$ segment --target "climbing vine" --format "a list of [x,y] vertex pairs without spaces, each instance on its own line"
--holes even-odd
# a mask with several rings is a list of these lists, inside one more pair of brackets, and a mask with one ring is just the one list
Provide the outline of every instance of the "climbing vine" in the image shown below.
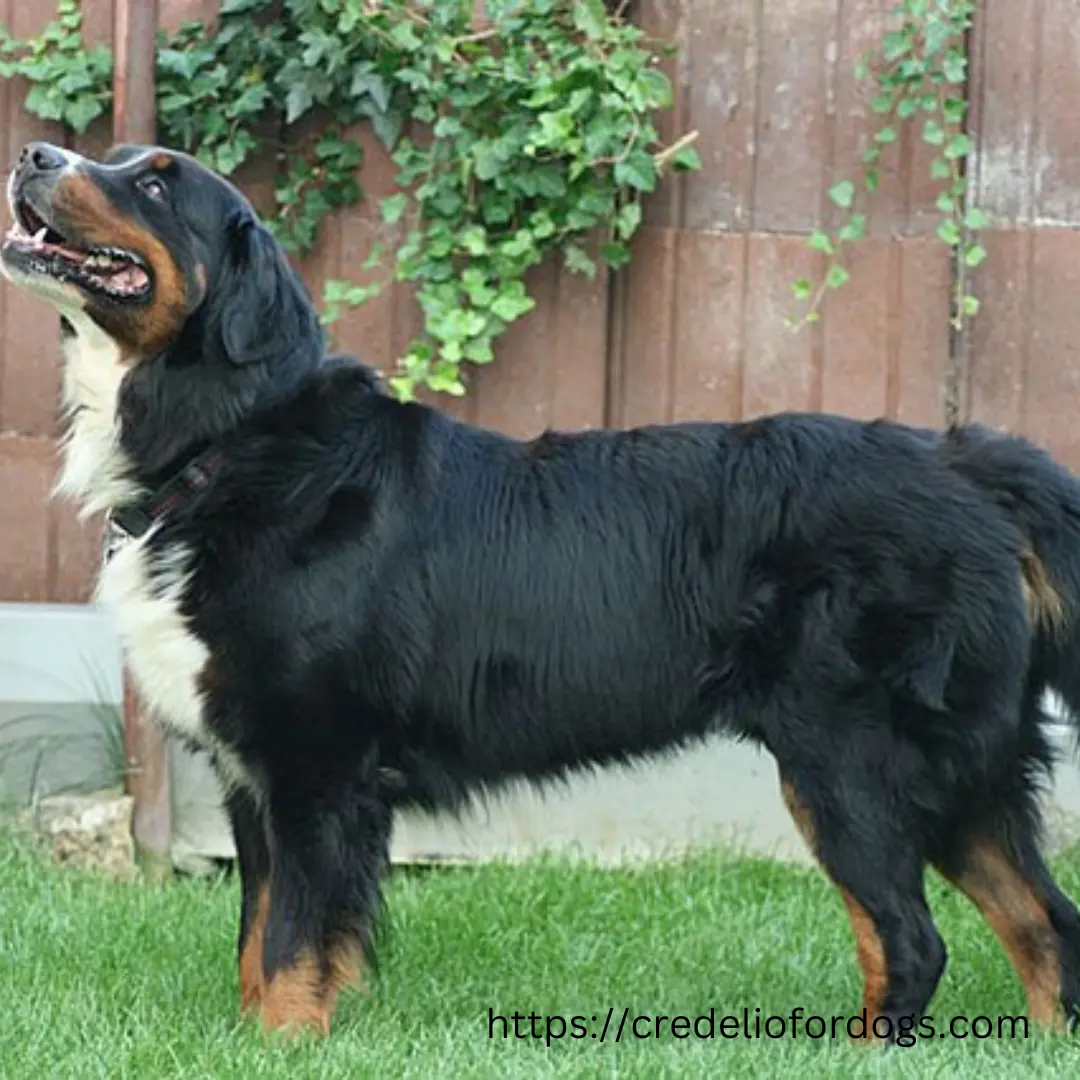
[[[420,386],[455,395],[463,393],[462,365],[491,363],[496,339],[534,305],[525,275],[546,257],[558,256],[569,271],[593,278],[602,264],[618,269],[630,259],[629,243],[642,220],[641,201],[666,171],[699,168],[692,131],[662,144],[654,119],[672,103],[672,84],[657,62],[669,51],[626,18],[626,0],[488,0],[478,20],[473,0],[224,0],[213,27],[189,22],[157,42],[158,137],[165,144],[186,150],[228,176],[267,150],[278,163],[270,225],[288,250],[310,253],[327,213],[361,198],[362,148],[352,132],[365,119],[392,154],[398,191],[380,201],[380,235],[362,268],[367,282],[331,281],[326,285],[324,322],[332,322],[351,306],[365,303],[394,280],[413,285],[423,314],[423,333],[406,347],[389,382],[401,398],[410,398]],[[107,47],[86,47],[78,0],[60,0],[56,20],[36,39],[17,41],[0,27],[0,74],[29,81],[26,109],[82,133],[111,106],[112,58]]]
[[897,141],[903,124],[917,124],[921,140],[934,150],[929,174],[940,190],[935,205],[942,216],[936,234],[954,253],[956,260],[951,308],[953,325],[957,328],[979,311],[979,300],[969,289],[968,271],[980,265],[987,255],[976,234],[989,223],[985,213],[967,202],[965,166],[974,144],[966,129],[968,108],[965,91],[968,74],[967,36],[972,24],[978,0],[899,0],[891,14],[892,28],[883,34],[878,47],[860,60],[856,75],[872,84],[871,108],[881,119],[862,156],[861,185],[850,179],[839,180],[827,191],[830,201],[841,213],[841,225],[832,231],[816,230],[808,238],[809,247],[824,256],[825,272],[816,283],[804,278],[792,283],[796,298],[807,303],[801,323],[817,321],[827,292],[841,287],[850,279],[843,258],[846,245],[867,235],[863,198],[878,190],[883,148]]

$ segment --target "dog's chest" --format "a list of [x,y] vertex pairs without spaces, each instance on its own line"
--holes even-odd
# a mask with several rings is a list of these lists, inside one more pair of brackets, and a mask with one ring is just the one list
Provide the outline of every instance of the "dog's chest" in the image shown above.
[[127,669],[142,701],[159,722],[179,736],[209,748],[212,740],[204,722],[204,694],[200,682],[210,656],[208,648],[192,631],[180,608],[187,581],[188,554],[183,548],[150,549],[146,536],[138,539],[118,538],[111,525],[106,542],[106,554],[96,592],[97,601],[108,611],[119,636]]

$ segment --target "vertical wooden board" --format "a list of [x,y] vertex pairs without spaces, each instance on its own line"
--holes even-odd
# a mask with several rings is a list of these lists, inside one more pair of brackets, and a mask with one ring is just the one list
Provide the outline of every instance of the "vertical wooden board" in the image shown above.
[[[2,375],[0,428],[29,434],[53,434],[56,429],[56,400],[59,383],[58,319],[53,308],[14,289],[5,280],[0,288],[4,295],[4,323],[5,357]],[[24,80],[11,80],[7,85],[6,117],[7,129],[6,165],[14,164],[23,145],[32,140],[42,139],[64,145],[66,132],[60,124],[43,122],[24,109],[23,103],[27,88]],[[7,24],[13,36],[20,39],[38,34],[55,16],[55,8],[48,4],[29,4],[12,0]]]
[[675,261],[679,235],[676,230],[645,225],[634,236],[632,262],[617,276],[613,347],[618,350],[612,357],[612,400],[609,405],[609,418],[614,427],[629,427],[669,418],[671,413],[670,392],[673,360],[672,321],[674,302]]
[[1080,427],[1077,423],[1077,404],[1080,400],[1080,267],[1080,232],[1069,229],[1040,229],[1033,236],[1030,321],[1030,353],[1025,375],[1026,388],[1023,430],[1073,468],[1080,470]]
[[[885,120],[870,107],[876,89],[872,79],[858,79],[856,72],[857,63],[866,54],[877,55],[883,35],[896,24],[894,0],[861,0],[841,5],[835,57],[830,85],[829,105],[832,116],[832,162],[825,180],[825,188],[840,180],[852,180],[862,191],[863,152],[874,144],[874,136]],[[919,136],[920,118],[900,125],[900,139],[884,147],[879,165],[880,187],[871,196],[863,196],[869,234],[885,236],[933,231],[941,217],[934,204],[941,186],[930,178],[931,151]],[[840,211],[827,202],[827,220],[835,227],[846,219]]]
[[[368,125],[358,126],[348,133],[360,142],[363,148],[363,159],[358,179],[363,189],[363,197],[360,203],[342,212],[340,218],[339,276],[351,284],[368,285],[375,281],[383,284],[383,290],[379,295],[358,308],[346,308],[343,317],[329,327],[335,348],[341,351],[353,353],[366,364],[387,371],[395,364],[393,254],[401,236],[401,229],[388,227],[382,221],[379,205],[382,198],[393,193],[395,168],[387,150],[372,133]],[[380,242],[386,249],[379,266],[372,270],[362,268],[375,246]]]
[[496,362],[477,370],[470,379],[469,392],[473,400],[469,418],[475,423],[521,437],[533,437],[547,428],[602,427],[605,418],[607,301],[604,275],[593,281],[564,274],[554,258],[531,270],[527,280],[528,293],[536,299],[536,306],[510,328],[495,344]]
[[189,21],[208,23],[215,19],[220,6],[219,0],[158,0],[159,6],[158,22],[160,27],[168,32],[174,32],[182,24]]
[[951,267],[950,253],[936,237],[910,237],[899,242],[896,249],[899,260],[899,285],[890,314],[890,379],[888,397],[888,415],[899,421],[924,426],[939,426],[945,422],[945,375],[951,347],[951,328],[949,318]]
[[742,417],[750,418],[775,411],[816,409],[820,402],[820,323],[792,331],[784,322],[794,309],[790,285],[791,278],[812,277],[821,272],[817,257],[808,250],[803,237],[764,235],[754,233],[747,238],[747,272],[742,330],[744,343]]
[[[832,168],[826,179],[826,187],[844,179],[854,181],[861,192],[862,156],[880,119],[871,109],[872,86],[856,77],[855,67],[860,57],[866,52],[875,50],[887,25],[886,15],[892,4],[887,0],[867,0],[841,6],[834,78],[832,82],[834,115]],[[907,225],[905,175],[899,143],[885,147],[880,165],[881,184],[877,193],[865,201],[868,229],[871,235],[888,234]],[[841,223],[840,212],[827,203],[826,221],[833,228]]]
[[[1038,97],[1032,121],[1038,126],[1034,146],[1034,169],[1036,180],[1036,221],[1041,224],[1060,226],[1080,226],[1080,125],[1077,121],[1077,105],[1080,100],[1080,10],[1074,0],[1043,0],[1040,49],[1034,60]],[[1013,23],[1026,17],[1014,7]]]
[[758,40],[756,165],[752,223],[755,232],[809,231],[820,222],[826,177],[833,175],[829,94],[837,45],[838,0],[771,0],[763,5]]
[[[666,146],[687,127],[690,58],[689,39],[692,31],[690,24],[694,0],[642,0],[630,8],[629,19],[647,33],[653,41],[676,45],[677,55],[661,59],[659,66],[672,82],[673,107],[657,114],[655,122],[659,141]],[[644,221],[658,225],[671,225],[678,216],[685,179],[678,174],[667,176],[644,203]]]
[[52,576],[49,589],[49,600],[58,603],[90,603],[101,558],[103,535],[103,522],[99,514],[86,521],[78,520],[76,508],[67,500],[53,499],[50,509],[51,530],[55,540],[55,551],[52,562]]
[[36,602],[48,600],[50,555],[48,498],[52,476],[52,444],[48,438],[7,434],[0,437],[0,490],[4,495],[4,511],[0,516],[0,602]]
[[890,349],[897,343],[890,337],[891,311],[896,299],[898,272],[895,244],[886,239],[870,238],[850,245],[847,263],[851,276],[846,285],[828,295],[820,326],[823,345],[821,407],[828,411],[864,418],[880,417],[886,413],[890,365]]
[[552,377],[549,402],[551,426],[572,430],[602,427],[606,420],[608,336],[610,285],[608,271],[601,269],[593,281],[560,267],[556,271],[556,309],[548,356],[541,359],[541,363],[551,365]]
[[551,421],[550,399],[555,373],[555,360],[551,348],[554,332],[558,291],[555,267],[547,262],[530,273],[527,288],[536,301],[536,307],[517,322],[495,343],[495,362],[477,373],[469,391],[474,398],[474,421],[484,427],[495,429],[520,437],[530,437],[540,433]]
[[1021,8],[1011,0],[984,0],[976,16],[971,76],[972,121],[976,148],[969,163],[974,199],[998,224],[1032,223],[1037,215],[1036,192],[1045,163],[1039,160],[1037,146],[1041,141],[1039,112],[1043,26],[1053,0],[1030,0]]
[[989,256],[972,277],[972,285],[981,302],[981,312],[970,325],[965,416],[992,426],[1013,431],[1023,430],[1025,414],[1026,373],[1031,345],[1033,231],[1026,229],[994,230],[984,233],[982,240]]
[[[89,46],[105,45],[111,49],[113,44],[113,0],[83,0],[82,6],[84,38]],[[107,110],[105,114],[93,123],[87,131],[80,135],[67,133],[67,145],[81,154],[96,159],[104,155],[112,142],[112,122],[111,111]]]
[[671,336],[674,342],[668,399],[672,418],[709,421],[738,419],[741,410],[743,345],[741,316],[745,299],[746,236],[742,235],[708,235],[692,232],[679,234],[672,291],[673,307]]
[[683,185],[681,220],[673,216],[653,219],[658,223],[711,231],[749,229],[756,167],[755,133],[759,69],[758,12],[761,6],[754,0],[728,0],[724,3],[689,2],[686,30],[681,37],[686,51],[687,84],[680,89],[687,106],[678,114],[683,129],[699,131],[695,146],[702,160],[702,171],[667,180]]

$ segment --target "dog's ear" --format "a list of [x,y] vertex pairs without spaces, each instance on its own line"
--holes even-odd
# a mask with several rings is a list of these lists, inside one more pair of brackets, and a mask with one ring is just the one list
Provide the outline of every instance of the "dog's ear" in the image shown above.
[[263,363],[298,350],[321,349],[321,333],[310,296],[302,280],[288,262],[282,249],[270,233],[246,207],[233,212],[226,221],[221,273],[211,292],[217,311],[214,320],[223,352],[228,361],[237,366]]

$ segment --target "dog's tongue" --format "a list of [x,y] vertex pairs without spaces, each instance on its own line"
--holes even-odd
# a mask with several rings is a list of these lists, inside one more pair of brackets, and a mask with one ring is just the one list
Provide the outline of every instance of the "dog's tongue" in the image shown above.
[[140,292],[148,283],[148,275],[142,268],[132,264],[127,264],[115,272],[108,272],[98,275],[103,280],[107,281],[109,288],[116,291],[133,292]]

